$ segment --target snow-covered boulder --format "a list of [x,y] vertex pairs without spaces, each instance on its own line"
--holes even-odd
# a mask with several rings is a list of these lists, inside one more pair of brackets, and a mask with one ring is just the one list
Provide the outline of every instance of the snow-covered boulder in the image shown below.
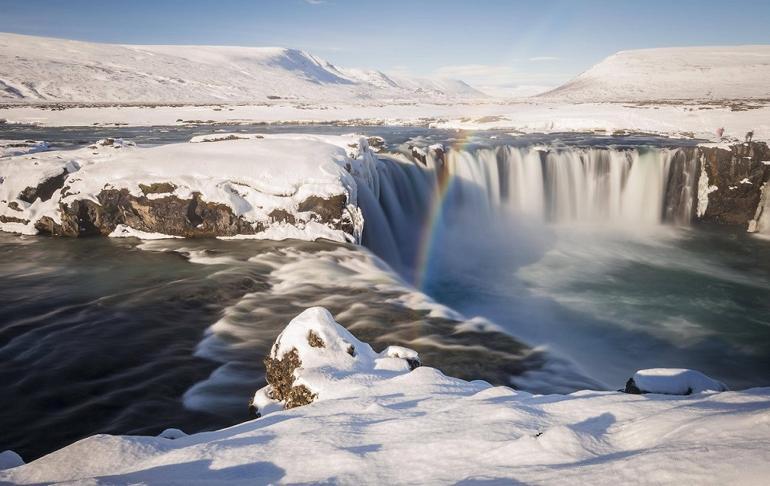
[[85,148],[72,151],[56,151],[0,159],[0,230],[28,234],[42,233],[67,236],[98,235],[164,235],[188,237],[245,237],[275,239],[295,238],[306,239],[326,238],[338,241],[359,241],[364,221],[357,205],[357,187],[352,172],[363,170],[362,160],[372,158],[365,140],[359,141],[356,136],[266,135],[223,135],[196,138],[190,142],[145,148],[117,139],[105,139]]
[[674,395],[687,395],[709,391],[715,391],[719,392],[728,390],[726,385],[695,370],[685,369],[658,368],[637,371],[626,384],[625,392],[635,394],[652,393]]
[[11,469],[23,465],[24,463],[23,459],[15,452],[10,450],[6,450],[0,453],[0,470]]
[[304,311],[292,320],[277,338],[269,355],[265,360],[267,386],[257,391],[251,403],[251,410],[258,416],[283,408],[290,409],[320,400],[339,397],[357,388],[365,387],[374,381],[406,373],[420,366],[418,354],[413,350],[398,346],[390,346],[380,353],[374,352],[371,346],[358,340],[346,329],[336,322],[329,311],[321,307],[313,307]]

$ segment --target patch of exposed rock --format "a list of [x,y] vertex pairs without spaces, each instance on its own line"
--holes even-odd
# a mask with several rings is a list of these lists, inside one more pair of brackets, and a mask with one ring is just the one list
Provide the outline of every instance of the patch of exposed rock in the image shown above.
[[182,199],[173,195],[151,199],[145,196],[134,196],[126,189],[105,189],[97,195],[98,203],[88,199],[76,200],[69,203],[61,203],[59,207],[61,223],[55,223],[51,217],[43,217],[34,225],[40,233],[61,236],[87,236],[108,235],[113,232],[118,225],[125,225],[140,231],[186,237],[202,237],[231,236],[239,234],[253,234],[265,229],[260,223],[251,223],[234,214],[232,209],[227,205],[208,202],[202,199],[199,193],[193,193],[192,199]]

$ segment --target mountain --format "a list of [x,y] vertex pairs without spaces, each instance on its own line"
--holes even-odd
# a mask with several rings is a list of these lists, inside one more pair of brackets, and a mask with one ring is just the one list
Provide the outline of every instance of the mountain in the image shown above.
[[571,81],[549,92],[542,94],[539,98],[577,102],[605,102],[687,100],[709,101],[751,99],[770,99],[770,45],[751,46],[664,48],[622,51],[608,57]]
[[42,101],[120,103],[146,102],[158,103],[262,102],[271,99],[287,99],[309,101],[324,101],[451,100],[461,98],[484,98],[484,94],[461,81],[391,77],[381,72],[341,68],[301,50],[270,47],[181,46],[117,45],[0,33],[0,102],[38,102]]

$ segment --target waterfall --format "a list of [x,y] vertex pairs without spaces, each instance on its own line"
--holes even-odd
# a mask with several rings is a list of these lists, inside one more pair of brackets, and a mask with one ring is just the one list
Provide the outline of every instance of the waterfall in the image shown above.
[[665,223],[688,224],[695,213],[700,165],[696,157],[685,149],[640,147],[634,149],[558,147],[525,147],[501,146],[490,148],[435,150],[433,145],[422,159],[414,161],[401,157],[380,157],[375,176],[359,181],[359,186],[366,185],[359,197],[365,219],[363,243],[390,263],[401,269],[412,267],[426,227],[431,225],[431,211],[438,203],[449,216],[459,209],[470,211],[476,218],[488,218],[493,222],[498,211],[505,210],[542,223],[582,222],[618,226],[647,226]]
[[757,207],[754,219],[749,222],[749,231],[770,236],[770,183],[764,183],[761,190],[760,200]]

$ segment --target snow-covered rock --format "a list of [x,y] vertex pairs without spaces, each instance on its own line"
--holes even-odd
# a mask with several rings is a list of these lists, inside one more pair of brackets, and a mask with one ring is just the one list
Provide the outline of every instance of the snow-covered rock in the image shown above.
[[695,370],[685,369],[658,368],[637,371],[626,385],[625,392],[638,394],[653,393],[676,395],[688,395],[708,391],[715,391],[719,392],[728,390],[726,385]]
[[461,81],[389,77],[381,72],[340,68],[311,54],[299,50],[275,47],[171,46],[123,45],[93,43],[4,33],[0,33],[0,100],[19,102],[39,102],[162,103],[243,102],[276,103],[288,100],[339,101],[369,101],[400,99],[407,100],[481,98],[487,96]]
[[276,340],[269,357],[265,359],[267,386],[257,391],[252,402],[253,411],[262,416],[281,407],[288,409],[308,404],[314,401],[334,398],[343,393],[348,393],[357,388],[365,387],[373,381],[388,378],[408,372],[421,365],[416,351],[398,346],[390,346],[380,353],[375,353],[369,345],[360,341],[334,320],[328,310],[320,307],[314,307],[306,310],[292,320]]
[[[0,482],[31,484],[66,482],[115,484],[306,483],[367,484],[446,484],[483,482],[493,484],[766,484],[770,469],[770,387],[737,392],[695,392],[686,396],[584,391],[568,395],[534,395],[478,381],[469,382],[445,376],[438,370],[424,366],[409,371],[402,358],[403,348],[377,354],[335,323],[327,311],[313,307],[292,321],[277,340],[270,356],[285,356],[295,348],[305,361],[295,372],[295,380],[314,388],[319,398],[309,405],[283,410],[273,402],[272,414],[230,428],[175,438],[95,435],[22,466],[0,472]],[[686,373],[688,386],[700,385],[700,378]],[[671,373],[659,379],[671,383]]]
[[23,459],[18,454],[10,450],[6,450],[0,453],[0,471],[3,470],[9,469],[23,465],[24,463]]
[[610,56],[569,82],[549,92],[542,94],[539,98],[577,102],[608,102],[686,100],[712,101],[758,99],[770,99],[770,46],[766,45],[750,46],[724,46],[646,49],[622,51]]
[[276,135],[240,135],[236,136],[199,137],[191,141],[142,149],[127,141],[107,139],[85,148],[72,151],[52,151],[0,159],[0,230],[29,234],[44,233],[73,236],[96,234],[118,236],[243,236],[274,239],[293,238],[359,241],[364,221],[357,206],[357,187],[352,173],[367,172],[372,158],[365,140],[352,136]]

